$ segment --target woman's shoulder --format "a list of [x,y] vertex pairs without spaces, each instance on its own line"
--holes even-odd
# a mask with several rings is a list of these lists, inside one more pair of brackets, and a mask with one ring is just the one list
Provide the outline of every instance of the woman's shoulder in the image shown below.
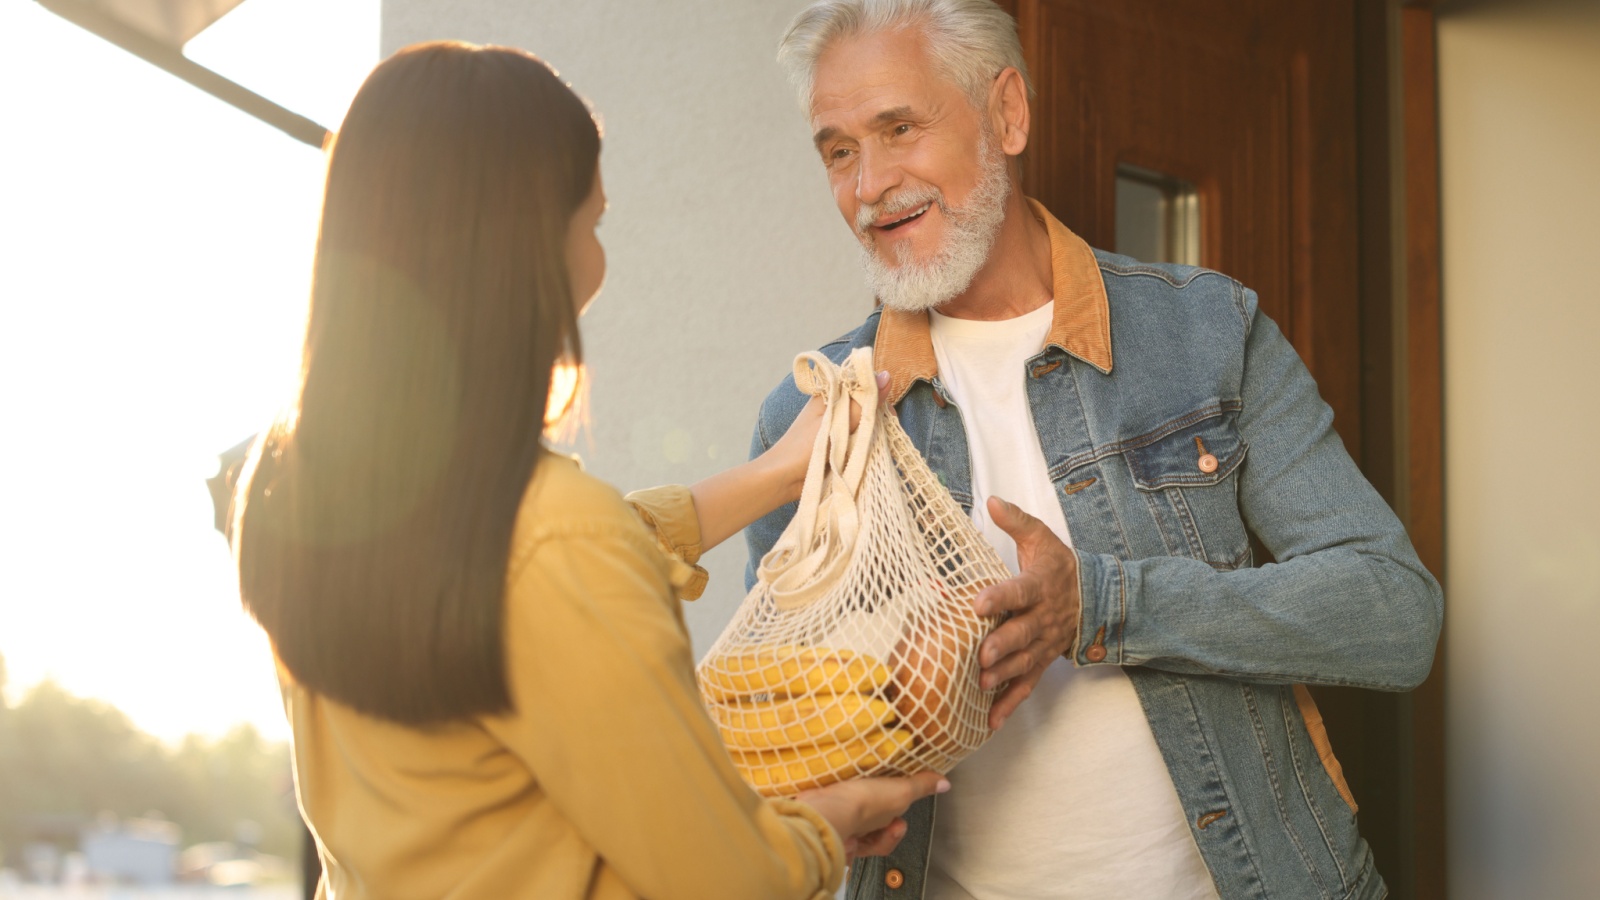
[[585,605],[603,596],[672,596],[675,571],[633,506],[612,486],[584,471],[581,463],[574,458],[546,452],[538,464],[519,508],[508,564],[508,583],[527,587],[547,607],[558,594]]
[[647,537],[642,521],[616,488],[586,472],[578,458],[547,451],[542,457],[524,494],[518,511],[514,543],[519,549],[551,538],[624,534],[631,538]]

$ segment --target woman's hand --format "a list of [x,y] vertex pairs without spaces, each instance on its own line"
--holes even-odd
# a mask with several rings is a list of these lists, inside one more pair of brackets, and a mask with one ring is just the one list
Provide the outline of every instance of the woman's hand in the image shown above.
[[[784,479],[786,502],[793,502],[800,496],[815,441],[822,424],[825,405],[820,397],[812,397],[783,436],[768,449],[762,458],[771,463]],[[861,406],[852,399],[850,427],[852,434],[860,423]],[[880,393],[887,389],[890,377],[888,372],[877,372],[877,386]]]
[[877,777],[856,779],[802,792],[796,799],[811,806],[831,824],[843,839],[848,857],[886,855],[896,847],[906,831],[906,825],[901,816],[911,804],[925,797],[949,791],[950,783],[936,772],[925,772],[909,777]]
[[[824,403],[813,397],[783,436],[760,457],[695,483],[691,490],[700,526],[702,551],[709,550],[759,518],[800,497],[813,446],[822,423]],[[858,405],[852,400],[851,430],[858,426],[861,411]],[[888,373],[877,373],[880,392],[887,387]]]

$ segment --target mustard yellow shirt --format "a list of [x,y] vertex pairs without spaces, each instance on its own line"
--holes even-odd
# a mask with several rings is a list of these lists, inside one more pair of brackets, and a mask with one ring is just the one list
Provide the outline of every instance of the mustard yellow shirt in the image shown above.
[[322,896],[343,900],[422,898],[728,900],[831,897],[843,877],[844,859],[839,836],[809,806],[788,800],[763,800],[741,781],[701,703],[678,593],[698,591],[699,526],[687,488],[663,488],[624,497],[565,458],[547,454],[539,465],[519,510],[505,596],[506,673],[516,712],[421,730],[371,718],[295,684],[280,669],[285,706],[292,726],[296,783],[301,808],[317,838],[325,869]]

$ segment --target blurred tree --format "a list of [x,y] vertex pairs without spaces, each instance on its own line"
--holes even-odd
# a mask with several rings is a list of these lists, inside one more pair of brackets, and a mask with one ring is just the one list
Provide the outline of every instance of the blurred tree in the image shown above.
[[173,766],[189,787],[187,794],[197,805],[184,811],[182,821],[192,823],[197,835],[189,840],[232,840],[252,844],[256,849],[293,860],[298,856],[301,826],[294,800],[288,745],[266,741],[252,725],[239,725],[219,740],[211,743],[190,735],[172,756]]
[[[43,820],[88,820],[105,811],[129,818],[158,811],[181,827],[185,845],[205,841],[234,841],[244,828],[260,837],[255,849],[294,860],[299,852],[300,825],[293,803],[288,746],[265,740],[252,726],[240,726],[214,742],[191,735],[174,749],[136,728],[124,714],[103,702],[76,698],[49,679],[36,686],[13,707],[7,708],[0,694],[0,847],[21,848],[33,824]],[[0,660],[0,689],[5,680]]]

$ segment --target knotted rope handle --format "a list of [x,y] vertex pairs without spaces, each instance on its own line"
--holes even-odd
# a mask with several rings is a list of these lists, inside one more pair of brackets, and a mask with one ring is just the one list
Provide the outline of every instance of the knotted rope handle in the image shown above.
[[[796,609],[816,600],[839,580],[852,556],[861,527],[857,500],[877,426],[878,394],[871,347],[854,350],[841,366],[817,352],[802,353],[795,359],[794,376],[799,390],[824,400],[823,421],[815,441],[795,517],[758,567],[758,579],[769,586],[774,601],[780,609]],[[851,400],[861,406],[861,419],[853,434],[850,429]]]

